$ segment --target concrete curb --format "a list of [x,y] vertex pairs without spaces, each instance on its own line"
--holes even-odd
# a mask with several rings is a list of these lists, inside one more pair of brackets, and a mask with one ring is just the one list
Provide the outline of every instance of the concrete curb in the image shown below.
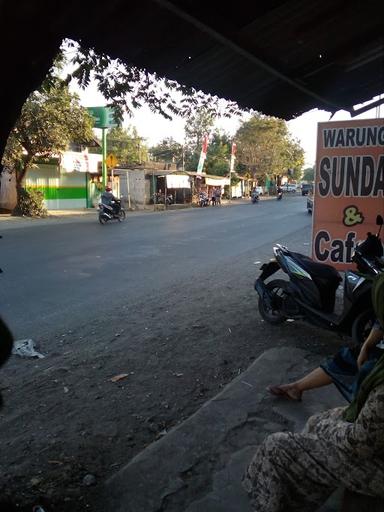
[[309,416],[316,412],[343,404],[343,400],[333,388],[308,392],[303,402],[296,403],[273,397],[265,389],[270,384],[291,380],[313,368],[315,363],[308,361],[308,354],[299,349],[285,348],[274,348],[261,355],[248,370],[233,381],[218,395],[207,403],[186,421],[173,429],[168,434],[139,454],[105,484],[106,509],[116,512],[182,512],[233,512],[237,511],[250,512],[249,502],[240,484],[243,471],[253,454],[257,445],[270,433],[287,429],[296,431],[300,430]]

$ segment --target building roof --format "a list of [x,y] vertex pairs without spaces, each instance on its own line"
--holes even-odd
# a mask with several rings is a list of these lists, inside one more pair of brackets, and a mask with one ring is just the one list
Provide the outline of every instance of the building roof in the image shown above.
[[72,38],[99,51],[193,87],[237,102],[244,107],[250,107],[267,114],[289,119],[314,107],[323,108],[333,112],[341,108],[350,109],[355,104],[368,100],[384,91],[384,41],[382,24],[384,5],[382,0],[349,1],[343,0],[273,0],[254,2],[240,0],[227,6],[220,0],[151,0],[102,2],[98,0],[55,2],[44,0],[5,0],[0,6],[0,49],[3,68],[7,72],[0,90],[2,113],[0,120],[0,145],[12,126],[28,94],[41,83],[63,38]]
[[[180,169],[166,170],[160,170],[150,169],[143,167],[133,167],[129,168],[123,167],[117,167],[113,170],[115,175],[120,175],[133,170],[137,170],[141,171],[148,177],[156,176],[157,177],[164,177],[168,175],[185,175],[195,177],[210,178],[208,179],[220,180],[228,178],[228,176],[224,176],[212,175],[204,173],[199,173],[191,171],[184,171]],[[238,177],[242,180],[243,178]]]
[[129,3],[115,0],[109,19],[113,20],[113,31],[99,31],[99,24],[88,29],[73,27],[73,36],[96,46],[100,50],[206,92],[237,101],[242,107],[251,107],[263,113],[289,119],[315,107],[333,111],[343,108],[349,109],[356,104],[384,92],[384,42],[383,31],[384,5],[381,0],[367,0],[363,2],[348,2],[344,0],[273,0],[254,2],[240,0],[226,8],[221,0],[204,1],[200,0],[144,0]]

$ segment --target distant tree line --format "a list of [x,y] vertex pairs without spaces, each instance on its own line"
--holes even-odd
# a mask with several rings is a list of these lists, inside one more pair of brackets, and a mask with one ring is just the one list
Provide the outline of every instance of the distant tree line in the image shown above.
[[283,120],[258,114],[253,115],[249,120],[243,122],[232,139],[228,134],[213,129],[214,119],[204,111],[200,112],[186,122],[184,145],[177,142],[171,138],[166,138],[148,151],[154,160],[164,160],[175,163],[188,171],[196,171],[204,135],[210,133],[210,140],[204,170],[207,174],[223,176],[229,173],[232,142],[236,143],[237,148],[235,169],[238,175],[254,179],[263,185],[268,178],[278,182],[285,176],[296,181],[301,179],[304,160],[304,151],[297,140],[290,134],[287,123]]

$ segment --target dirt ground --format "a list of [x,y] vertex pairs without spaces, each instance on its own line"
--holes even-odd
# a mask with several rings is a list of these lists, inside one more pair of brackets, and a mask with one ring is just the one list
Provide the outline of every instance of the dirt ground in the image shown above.
[[6,510],[4,503],[9,498],[9,510],[32,511],[33,506],[41,505],[45,511],[81,512],[88,510],[95,512],[113,512],[98,498],[103,482],[147,446],[161,437],[170,429],[187,418],[253,362],[263,351],[274,346],[298,346],[315,354],[332,355],[340,342],[336,335],[296,322],[288,322],[275,328],[262,321],[257,310],[256,294],[247,274],[242,280],[212,281],[209,294],[198,284],[189,286],[188,293],[175,287],[162,293],[161,300],[157,297],[129,308],[125,306],[109,312],[108,328],[102,319],[58,333],[51,339],[41,340],[40,350],[47,356],[43,359],[25,359],[14,355],[0,373],[0,386],[6,404],[0,415],[1,441],[1,489],[2,511]]

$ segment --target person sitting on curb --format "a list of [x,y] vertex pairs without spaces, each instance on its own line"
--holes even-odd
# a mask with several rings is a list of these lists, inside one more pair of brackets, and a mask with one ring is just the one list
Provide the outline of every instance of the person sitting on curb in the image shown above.
[[274,395],[293,400],[300,401],[305,391],[325,386],[334,383],[346,400],[350,402],[354,399],[360,384],[370,372],[383,353],[384,319],[384,272],[375,277],[372,283],[372,302],[377,318],[367,338],[361,347],[357,346],[352,348],[342,347],[333,358],[326,361],[304,377],[291,383],[272,386],[267,389]]
[[340,407],[312,416],[301,433],[281,432],[269,435],[258,448],[243,477],[242,484],[249,496],[255,512],[306,512],[317,510],[340,485],[351,491],[372,496],[384,497],[384,488],[382,484],[384,476],[384,357],[382,355],[371,372],[361,384],[357,396],[348,407]]
[[267,389],[274,395],[279,396],[296,401],[301,401],[302,396],[305,391],[325,386],[334,383],[343,396],[350,402],[353,400],[360,382],[368,375],[379,358],[384,354],[383,347],[377,346],[383,338],[384,332],[378,321],[376,321],[363,345],[360,347],[342,347],[333,358],[326,361],[302,378],[291,383],[271,386]]
[[[382,483],[384,476],[384,355],[372,357],[372,349],[383,336],[384,328],[384,274],[380,274],[372,284],[372,301],[374,310],[378,320],[360,350],[355,363],[356,369],[361,368],[354,381],[353,387],[349,391],[352,402],[346,407],[340,407],[323,412],[310,417],[301,433],[280,432],[268,436],[257,450],[245,473],[242,483],[250,498],[255,512],[305,512],[315,510],[341,485],[350,491],[384,498],[384,487]],[[275,394],[296,400],[300,399],[304,390],[328,384],[335,380],[321,366],[296,383],[275,387]]]

